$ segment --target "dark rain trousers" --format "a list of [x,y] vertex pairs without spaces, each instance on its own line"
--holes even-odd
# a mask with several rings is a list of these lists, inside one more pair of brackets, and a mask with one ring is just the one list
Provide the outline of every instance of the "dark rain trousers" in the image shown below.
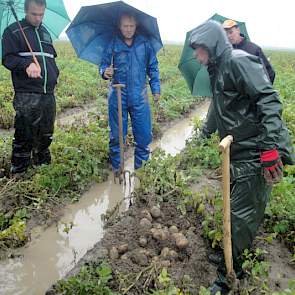
[[[242,255],[245,249],[250,249],[258,229],[263,220],[265,209],[271,193],[271,186],[267,185],[263,176],[262,171],[261,164],[256,162],[247,162],[233,161],[231,164],[231,222],[232,240],[233,262],[234,269],[238,278],[241,278],[243,273],[242,268]],[[218,266],[217,273],[217,278],[216,282],[220,285],[229,288],[229,285],[226,279],[226,267],[224,261]]]
[[11,161],[12,165],[11,170],[12,173],[21,173],[26,171],[30,164],[36,165],[49,164],[51,161],[51,157],[49,147],[51,143],[54,130],[54,124],[56,112],[56,104],[54,94],[28,93],[22,93],[20,92],[15,94],[13,105],[16,113],[15,118],[15,132],[12,147],[12,157]]

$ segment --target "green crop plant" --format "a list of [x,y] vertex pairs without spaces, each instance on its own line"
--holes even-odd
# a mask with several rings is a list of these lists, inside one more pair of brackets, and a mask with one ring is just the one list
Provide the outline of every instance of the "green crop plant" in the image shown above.
[[78,274],[69,278],[68,280],[63,280],[59,281],[56,287],[56,291],[62,294],[67,295],[73,295],[71,294],[80,295],[90,295],[88,294],[97,295],[120,295],[114,292],[110,289],[109,284],[112,279],[112,269],[108,264],[104,263],[97,264],[99,265],[94,264],[83,266]]

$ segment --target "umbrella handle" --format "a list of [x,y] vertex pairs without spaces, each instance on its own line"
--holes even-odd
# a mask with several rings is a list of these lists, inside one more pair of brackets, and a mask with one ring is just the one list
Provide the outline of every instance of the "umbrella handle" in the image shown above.
[[222,175],[223,197],[223,225],[224,235],[223,239],[224,249],[224,254],[227,272],[228,276],[234,274],[233,269],[232,252],[231,229],[230,194],[230,146],[233,141],[233,136],[229,135],[223,139],[219,144],[219,148],[222,153],[222,159],[223,157],[222,166]]
[[13,2],[11,1],[7,3],[10,7],[16,21],[24,38],[27,45],[31,54],[32,54],[33,60],[36,65],[37,66],[40,71],[41,69],[40,65],[34,53],[24,31],[18,19],[17,15],[13,6]]

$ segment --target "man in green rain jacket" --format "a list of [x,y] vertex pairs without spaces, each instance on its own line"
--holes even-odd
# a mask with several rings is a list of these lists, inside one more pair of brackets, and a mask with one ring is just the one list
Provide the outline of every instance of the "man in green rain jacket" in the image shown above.
[[[282,164],[295,164],[294,156],[288,132],[281,119],[282,107],[278,94],[273,88],[258,57],[250,55],[244,51],[233,49],[221,25],[214,21],[208,21],[195,29],[192,33],[190,39],[190,45],[195,51],[195,55],[199,62],[210,67],[213,97],[213,103],[216,114],[217,129],[221,139],[228,135],[232,135],[234,139],[231,148],[231,209],[233,257],[234,269],[238,278],[242,277],[241,256],[244,250],[250,247],[260,224],[263,219],[265,208],[271,192],[272,184],[280,180],[282,176]],[[215,294],[219,291],[223,294],[227,294],[230,289],[226,276],[224,261],[218,266],[216,280],[211,288],[211,294]]]

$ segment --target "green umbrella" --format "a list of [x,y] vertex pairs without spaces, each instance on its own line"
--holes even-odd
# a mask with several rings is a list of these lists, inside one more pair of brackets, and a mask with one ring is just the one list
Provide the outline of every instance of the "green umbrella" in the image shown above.
[[[199,96],[208,97],[212,97],[212,93],[211,88],[209,77],[206,67],[205,67],[198,62],[193,55],[193,49],[189,45],[189,38],[192,31],[187,32],[185,42],[181,56],[178,67],[185,79],[192,94],[192,95]],[[249,40],[249,37],[246,28],[245,23],[237,21],[240,28],[242,34]],[[215,14],[209,19],[223,23],[227,18],[217,14]]]
[[[58,37],[63,30],[70,21],[69,17],[66,11],[64,4],[62,0],[47,0],[47,6],[45,12],[44,18],[42,23],[47,29],[50,33],[53,40],[58,38]],[[24,4],[25,0],[16,0],[12,1],[4,0],[0,0],[0,32],[2,37],[4,31],[8,26],[14,22],[24,18],[25,14],[24,9]],[[0,54],[2,54],[2,50],[0,50]]]

